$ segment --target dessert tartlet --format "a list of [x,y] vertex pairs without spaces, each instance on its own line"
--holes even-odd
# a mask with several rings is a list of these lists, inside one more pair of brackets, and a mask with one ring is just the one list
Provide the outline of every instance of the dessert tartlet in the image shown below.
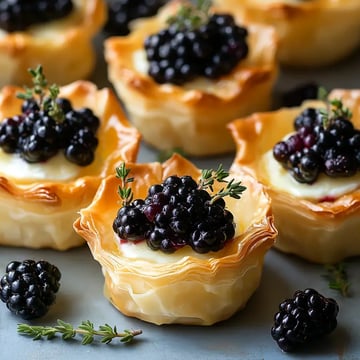
[[279,59],[282,64],[297,67],[318,67],[336,63],[353,53],[360,45],[360,2],[355,0],[256,0],[215,0],[215,4],[221,9],[232,12],[245,22],[250,21],[273,26],[277,31],[279,38]]
[[[277,39],[273,28],[246,23],[244,27],[231,21],[228,15],[209,12],[210,20],[197,32],[188,28],[177,33],[177,25],[167,25],[168,17],[175,16],[181,7],[181,2],[177,1],[165,5],[156,16],[146,19],[137,20],[129,36],[107,38],[105,42],[105,56],[108,66],[108,77],[124,104],[132,121],[142,134],[145,142],[160,150],[182,149],[187,155],[204,156],[230,152],[236,147],[225,125],[238,116],[245,116],[256,110],[269,110],[272,101],[271,92],[277,76],[277,65],[276,61]],[[214,26],[219,32],[229,28],[228,36],[237,36],[224,47],[214,42],[190,39],[202,38],[201,31],[207,34],[209,21],[222,23]],[[230,62],[232,69],[225,74],[217,76],[215,66],[227,68]],[[225,52],[213,56],[212,61],[199,58],[219,49]],[[158,36],[169,39],[169,43],[154,50],[158,43]],[[170,45],[172,35],[176,38],[176,45]],[[167,70],[157,71],[163,65],[168,66]],[[149,60],[150,56],[159,56],[158,60]],[[240,60],[233,61],[233,56],[239,56]],[[196,75],[204,72],[208,75]],[[191,58],[196,53],[197,59]],[[192,49],[193,43],[197,50]]]
[[[95,53],[92,42],[94,37],[101,29],[106,20],[106,4],[104,0],[72,0],[73,5],[69,13],[57,19],[40,22],[35,18],[35,23],[19,30],[14,26],[16,16],[8,26],[0,27],[0,66],[2,70],[0,77],[0,86],[12,84],[21,86],[25,84],[30,84],[27,70],[41,64],[47,69],[47,77],[50,82],[62,85],[81,79],[86,79],[91,73],[95,65]],[[46,16],[39,10],[29,10],[29,6],[36,6],[36,1],[31,4],[21,4],[24,8],[24,14],[20,13],[24,18],[18,20],[21,26],[24,19],[32,18],[28,11],[32,11],[40,16]],[[2,18],[8,18],[5,12]],[[21,9],[21,5],[15,4],[17,6]]]
[[[229,127],[237,144],[237,152],[232,168],[240,167],[263,183],[272,199],[272,204],[275,222],[279,235],[274,247],[284,252],[297,255],[312,262],[321,263],[334,263],[360,254],[360,235],[358,231],[360,215],[360,130],[360,90],[332,90],[328,97],[338,106],[343,103],[351,110],[352,114],[335,107],[335,113],[329,117],[329,105],[320,100],[306,101],[301,107],[285,108],[272,112],[258,113],[232,122]],[[284,163],[277,161],[284,153],[282,149],[294,154],[283,158]],[[300,130],[295,132],[294,125],[298,124]],[[315,124],[318,118],[324,125]]]
[[[64,250],[85,243],[74,231],[72,225],[78,215],[78,211],[90,203],[102,178],[112,173],[115,166],[124,160],[136,160],[141,135],[127,120],[113,92],[109,89],[98,89],[92,82],[78,81],[60,88],[60,98],[70,99],[73,110],[79,111],[84,108],[90,109],[99,121],[96,138],[85,136],[89,135],[87,129],[82,130],[83,140],[75,140],[81,143],[91,140],[94,144],[94,153],[90,152],[90,163],[80,155],[81,166],[73,162],[67,161],[61,151],[52,151],[49,146],[42,149],[35,148],[40,142],[31,142],[32,137],[24,135],[22,151],[10,148],[20,142],[20,138],[12,144],[13,124],[16,129],[24,129],[32,118],[39,117],[43,121],[42,125],[49,121],[49,117],[40,112],[33,114],[31,108],[32,102],[27,101],[28,111],[22,113],[21,108],[27,102],[18,98],[17,94],[23,89],[13,86],[4,86],[0,93],[0,144],[0,195],[1,233],[0,244],[7,246],[20,246],[32,248],[49,248]],[[37,136],[48,132],[48,140],[52,136],[51,129],[37,125]],[[77,157],[72,144],[67,151],[67,156]],[[3,126],[4,121],[9,125]]]
[[[114,306],[124,314],[156,324],[176,323],[194,325],[209,325],[228,318],[244,306],[258,286],[261,277],[264,256],[273,243],[277,233],[274,227],[269,198],[263,190],[262,186],[249,176],[238,172],[229,175],[247,187],[240,200],[226,197],[226,207],[234,216],[235,233],[216,251],[202,248],[202,253],[193,250],[193,246],[202,237],[192,236],[193,243],[179,244],[155,250],[152,235],[145,241],[140,238],[134,241],[120,238],[113,228],[117,214],[121,206],[117,192],[121,181],[115,176],[110,176],[103,181],[91,205],[80,211],[80,216],[74,224],[74,228],[87,242],[94,257],[101,265],[105,280],[104,293]],[[200,170],[178,154],[174,154],[170,159],[163,163],[125,164],[134,180],[130,185],[135,199],[146,197],[149,188],[155,184],[159,184],[175,174],[179,177],[185,175],[196,180],[200,177]],[[220,185],[216,183],[213,188],[215,192],[219,190]],[[152,247],[148,246],[147,241],[151,241]]]

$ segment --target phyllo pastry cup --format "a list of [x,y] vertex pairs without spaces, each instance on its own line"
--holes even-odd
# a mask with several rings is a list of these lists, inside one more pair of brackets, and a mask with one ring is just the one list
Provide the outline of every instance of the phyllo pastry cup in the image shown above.
[[108,67],[108,77],[122,100],[134,124],[142,134],[144,141],[159,150],[169,150],[180,147],[187,155],[204,156],[225,153],[234,150],[235,145],[225,126],[228,122],[239,116],[245,116],[256,110],[268,110],[272,102],[271,93],[278,71],[276,59],[277,39],[272,28],[259,25],[243,24],[248,30],[248,40],[249,53],[229,74],[213,80],[203,77],[199,77],[182,85],[167,84],[159,84],[148,75],[148,62],[145,55],[144,42],[147,37],[166,27],[166,19],[178,9],[178,2],[170,2],[154,17],[137,21],[134,25],[132,31],[128,36],[108,38],[105,42],[105,56]]
[[[95,154],[95,159],[90,165],[82,167],[68,162],[61,153],[45,162],[35,163],[29,163],[21,159],[18,154],[7,154],[0,148],[0,214],[1,218],[0,229],[0,244],[8,246],[22,246],[32,248],[43,248],[47,247],[59,250],[63,250],[83,244],[84,240],[74,232],[72,225],[78,215],[78,211],[90,203],[96,191],[101,179],[112,173],[115,166],[124,160],[135,161],[137,156],[140,139],[140,134],[127,120],[112,90],[104,88],[100,90],[91,82],[79,81],[60,88],[60,97],[68,98],[72,103],[73,109],[79,109],[85,107],[90,108],[100,120],[100,126],[96,134],[99,141]],[[15,96],[23,89],[13,86],[8,86],[3,88],[0,94],[0,120],[20,114],[22,101]]]
[[[303,109],[310,107],[317,107],[324,108],[325,104],[321,101],[310,101],[297,108],[284,108],[273,112],[257,113],[249,117],[236,120],[228,125],[237,144],[237,152],[232,169],[240,167],[253,176],[264,185],[271,198],[276,227],[279,233],[277,240],[274,247],[284,252],[297,255],[309,261],[323,264],[330,263],[335,263],[348,257],[360,255],[360,234],[358,230],[360,223],[360,173],[348,178],[332,178],[324,176],[320,186],[315,183],[311,185],[298,183],[289,175],[283,176],[287,171],[273,159],[272,152],[273,146],[292,132],[294,119]],[[340,99],[353,112],[352,121],[356,128],[360,128],[360,90],[342,90],[338,89],[331,92],[328,96],[333,99]],[[345,189],[338,192],[339,187]]]
[[274,26],[279,36],[279,59],[282,64],[297,67],[315,67],[324,66],[338,62],[350,55],[360,46],[360,2],[356,0],[313,0],[309,1],[299,0],[272,0],[268,1],[258,0],[215,0],[216,4],[219,8],[236,14],[244,21],[249,21]]
[[[112,175],[103,181],[91,205],[80,211],[80,216],[74,224],[75,230],[86,240],[95,259],[100,263],[105,279],[104,293],[113,305],[125,315],[138,318],[156,324],[165,324],[174,323],[196,325],[210,325],[228,318],[244,306],[258,286],[262,272],[264,256],[273,243],[277,233],[274,227],[269,198],[265,193],[262,186],[251,177],[240,172],[229,174],[247,187],[240,200],[230,199],[226,200],[226,206],[233,213],[236,226],[235,237],[226,244],[220,251],[203,254],[196,253],[188,245],[170,254],[152,250],[142,241],[135,243],[122,242],[112,229],[112,224],[120,205],[117,191],[119,180]],[[150,185],[162,183],[163,179],[171,175],[189,175],[196,179],[200,176],[200,170],[179,155],[173,155],[166,163],[126,164],[135,180],[131,185],[135,198],[145,198]]]
[[0,86],[11,84],[18,85],[29,84],[28,68],[34,68],[41,63],[47,71],[47,77],[50,83],[55,83],[62,85],[81,79],[86,79],[94,69],[96,59],[93,44],[93,38],[102,28],[106,20],[106,0],[73,0],[74,8],[70,14],[60,19],[33,25],[24,31],[8,32],[0,29],[0,66],[2,70],[0,77]]

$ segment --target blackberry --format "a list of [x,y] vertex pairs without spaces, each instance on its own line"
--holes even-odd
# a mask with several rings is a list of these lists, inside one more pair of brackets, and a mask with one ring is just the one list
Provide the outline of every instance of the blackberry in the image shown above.
[[51,306],[55,301],[56,295],[60,286],[61,273],[57,267],[44,260],[38,261],[28,260],[21,261],[12,261],[6,267],[6,272],[0,280],[0,298],[11,312],[27,320],[40,317],[46,314]]
[[293,298],[285,300],[279,304],[279,310],[274,317],[274,323],[271,329],[271,335],[281,349],[286,352],[296,351],[310,342],[317,340],[333,331],[337,325],[337,317],[339,309],[337,302],[333,299],[325,297],[313,289],[308,288],[303,291],[299,290],[294,293]]
[[54,97],[50,90],[50,96],[46,96],[43,90],[46,80],[42,73],[43,68],[39,67],[35,70],[31,70],[35,87],[32,91],[33,96],[29,96],[28,92],[24,94],[20,94],[20,98],[24,99],[21,108],[22,114],[4,119],[0,124],[0,146],[5,153],[16,153],[27,162],[32,163],[43,162],[48,160],[57,154],[62,149],[66,159],[80,166],[87,166],[93,162],[98,144],[96,133],[100,125],[100,121],[90,108],[73,109],[70,99]]
[[[225,200],[221,197],[213,197],[203,188],[208,185],[199,184],[190,176],[178,176],[174,175],[168,177],[160,184],[155,184],[150,187],[144,200],[138,199],[120,208],[113,222],[113,231],[123,240],[145,240],[150,248],[154,250],[160,250],[166,253],[171,253],[187,245],[200,254],[222,249],[228,241],[234,237],[235,229],[233,215],[225,207]],[[234,194],[230,191],[225,194],[238,198],[240,193],[246,189],[238,184],[231,184],[227,190],[234,189]],[[219,177],[222,181],[228,175],[220,166],[215,174],[215,178]],[[130,196],[127,189],[120,188],[118,192],[126,197]],[[126,183],[127,172],[122,168],[123,176],[119,176]],[[204,181],[206,182],[214,174],[210,171]],[[209,182],[210,186],[214,182]]]
[[206,22],[197,27],[181,26],[176,22],[168,27],[155,34],[151,35],[145,39],[144,46],[149,64],[148,74],[158,83],[171,83],[179,85],[191,80],[196,77],[201,76],[213,79],[218,78],[231,72],[238,63],[247,56],[249,48],[246,41],[248,34],[247,29],[236,24],[233,16],[226,14],[214,14],[209,16]]
[[347,177],[352,176],[360,170],[360,131],[354,128],[353,124],[350,120],[351,114],[347,110],[342,108],[342,103],[336,100],[333,114],[325,114],[321,109],[307,108],[294,120],[294,126],[295,132],[286,139],[275,144],[273,148],[273,156],[298,182],[303,183],[311,184],[315,182],[321,173],[331,177]]
[[106,23],[104,27],[105,32],[110,35],[126,35],[130,33],[129,24],[130,22],[138,18],[149,17],[155,15],[161,6],[163,6],[166,2],[166,0],[107,0],[108,10],[108,18]]
[[30,26],[62,18],[68,15],[73,10],[74,6],[72,0],[39,0],[35,1],[23,0],[0,0],[0,28],[8,32],[24,31]]
[[300,106],[304,100],[316,99],[318,98],[319,86],[316,82],[309,82],[308,83],[304,83],[296,86],[285,92],[282,96],[281,105],[287,107],[293,107]]

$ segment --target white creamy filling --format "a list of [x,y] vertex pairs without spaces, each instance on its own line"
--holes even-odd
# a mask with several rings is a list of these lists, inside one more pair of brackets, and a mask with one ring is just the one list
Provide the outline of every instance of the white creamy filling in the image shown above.
[[66,160],[63,154],[59,153],[55,156],[45,162],[37,163],[29,163],[25,161],[17,154],[8,154],[0,150],[0,175],[9,178],[21,180],[30,180],[34,181],[39,180],[50,180],[65,181],[77,178],[80,170],[79,166]]
[[273,158],[272,150],[270,150],[262,156],[262,167],[265,172],[269,187],[276,190],[290,194],[297,197],[317,200],[328,197],[332,198],[336,198],[347,193],[354,191],[360,187],[360,173],[358,172],[355,176],[334,178],[329,177],[322,173],[314,184],[303,184],[296,181],[287,170],[283,168],[281,164]]
[[136,243],[131,242],[127,242],[119,243],[119,248],[123,256],[127,258],[132,259],[143,260],[155,263],[163,264],[168,263],[174,263],[180,261],[185,258],[190,256],[205,260],[211,258],[218,258],[221,252],[213,252],[205,254],[199,254],[192,250],[190,246],[186,246],[178,250],[173,253],[169,254],[164,253],[160,250],[155,251],[149,248],[145,241],[141,241]]

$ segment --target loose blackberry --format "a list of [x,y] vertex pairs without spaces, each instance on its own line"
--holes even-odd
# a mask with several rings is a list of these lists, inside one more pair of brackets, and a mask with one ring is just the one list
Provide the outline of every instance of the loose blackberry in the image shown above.
[[294,126],[295,132],[286,139],[281,141],[274,145],[273,150],[273,155],[276,160],[282,164],[298,182],[303,183],[311,184],[315,182],[320,174],[322,173],[330,177],[347,177],[352,176],[360,170],[360,130],[355,129],[353,124],[350,120],[351,116],[350,112],[346,109],[344,109],[342,103],[337,100],[332,104],[334,107],[332,113],[328,114],[319,109],[309,108],[305,109],[294,121]]
[[243,59],[247,56],[249,48],[246,41],[248,34],[247,29],[236,24],[233,16],[226,14],[205,15],[203,10],[200,17],[207,19],[203,23],[195,25],[189,19],[185,20],[183,16],[175,17],[173,23],[168,27],[146,38],[144,45],[149,66],[148,74],[158,83],[171,83],[180,85],[199,76],[215,79],[227,74]]
[[[137,199],[130,204],[128,200],[119,210],[113,222],[113,230],[122,240],[145,240],[150,248],[154,250],[160,250],[166,253],[171,253],[184,246],[189,245],[195,252],[204,253],[221,250],[234,236],[235,230],[233,215],[225,207],[225,202],[222,197],[228,195],[238,198],[245,188],[238,183],[231,182],[224,192],[212,196],[204,189],[213,184],[215,178],[223,180],[228,174],[220,167],[215,173],[211,171],[207,173],[208,177],[199,184],[189,176],[170,176],[161,183],[151,186],[145,199]],[[127,177],[129,172],[123,167],[118,172],[118,177],[122,178],[125,185],[128,181]],[[120,187],[119,192],[123,199],[129,198],[130,194],[129,189]]]
[[[4,119],[0,124],[0,146],[4,152],[11,153],[16,153],[27,162],[32,163],[43,162],[48,160],[62,150],[67,160],[80,166],[86,166],[90,164],[94,161],[95,151],[98,145],[98,140],[96,136],[96,132],[100,125],[100,120],[89,108],[73,109],[71,103],[68,99],[48,96],[43,92],[37,99],[38,91],[30,96],[26,93],[23,97],[24,101],[21,108],[22,113],[13,117]],[[36,80],[37,91],[43,86],[44,78],[41,69],[34,71]]]
[[129,24],[132,20],[139,18],[148,17],[155,15],[161,6],[165,4],[167,0],[107,0],[108,10],[108,18],[106,23],[104,27],[105,32],[111,35],[126,35],[130,33]]
[[59,19],[68,15],[72,11],[74,6],[72,0],[39,0],[35,1],[23,0],[0,0],[0,28],[8,32],[23,31],[33,25]]
[[291,107],[300,106],[304,100],[316,99],[318,98],[319,86],[316,82],[309,82],[308,83],[304,83],[296,86],[285,92],[282,96],[281,105],[287,107]]
[[38,261],[28,260],[21,261],[13,261],[8,264],[6,268],[6,272],[0,280],[0,297],[10,311],[26,320],[40,317],[46,314],[51,306],[55,301],[56,295],[60,286],[61,273],[57,267],[44,260]]
[[333,331],[337,325],[337,317],[339,309],[337,302],[333,299],[324,297],[315,290],[308,288],[303,291],[299,290],[294,293],[293,298],[285,300],[279,304],[279,310],[274,317],[274,323],[271,329],[271,335],[281,349],[286,352],[296,351],[311,342],[317,340]]

